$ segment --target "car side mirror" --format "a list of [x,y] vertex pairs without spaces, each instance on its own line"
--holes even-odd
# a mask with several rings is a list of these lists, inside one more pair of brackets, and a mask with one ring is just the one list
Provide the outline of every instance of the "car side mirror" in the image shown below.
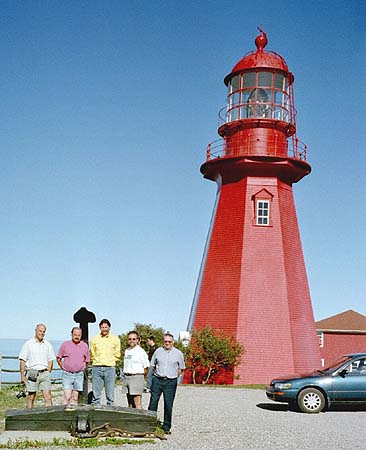
[[343,378],[345,378],[346,374],[347,376],[348,370],[346,369],[344,369],[342,370],[337,374]]

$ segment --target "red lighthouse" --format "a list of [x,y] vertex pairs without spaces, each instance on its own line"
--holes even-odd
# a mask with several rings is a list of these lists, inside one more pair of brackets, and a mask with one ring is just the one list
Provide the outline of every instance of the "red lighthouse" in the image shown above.
[[223,121],[218,130],[221,139],[208,145],[206,161],[200,168],[204,177],[217,183],[218,188],[214,210],[188,325],[189,330],[209,325],[214,329],[221,329],[234,336],[246,349],[241,363],[227,381],[235,383],[267,383],[271,377],[282,374],[301,372],[320,366],[320,355],[293,196],[292,185],[311,172],[311,168],[306,159],[306,146],[297,139],[293,89],[294,77],[283,58],[278,54],[264,49],[267,44],[266,34],[260,29],[261,33],[255,40],[257,50],[246,54],[223,80],[228,88],[227,106],[219,115]]

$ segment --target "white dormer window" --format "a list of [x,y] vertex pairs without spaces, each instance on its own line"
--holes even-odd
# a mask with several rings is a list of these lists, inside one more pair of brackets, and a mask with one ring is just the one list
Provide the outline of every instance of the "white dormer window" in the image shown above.
[[253,219],[252,223],[254,226],[267,227],[272,227],[273,225],[271,215],[271,206],[273,199],[274,195],[267,189],[263,188],[251,197],[253,208]]
[[270,222],[270,201],[268,200],[257,200],[257,206],[256,211],[257,209],[256,221],[256,225],[265,226],[269,226]]

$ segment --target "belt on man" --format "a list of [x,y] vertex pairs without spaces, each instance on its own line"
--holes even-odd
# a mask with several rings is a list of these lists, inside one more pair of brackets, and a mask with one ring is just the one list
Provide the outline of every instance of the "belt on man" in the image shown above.
[[159,379],[164,380],[173,380],[177,378],[170,378],[166,376],[160,376],[154,373],[153,375]]
[[42,369],[37,371],[40,373],[45,372],[49,370],[47,369]]
[[144,375],[144,373],[124,373],[125,376],[131,376],[140,375]]

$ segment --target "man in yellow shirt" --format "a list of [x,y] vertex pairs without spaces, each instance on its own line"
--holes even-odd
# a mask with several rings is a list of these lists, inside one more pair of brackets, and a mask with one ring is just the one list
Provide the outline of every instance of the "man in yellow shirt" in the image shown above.
[[114,392],[116,373],[115,368],[117,360],[119,360],[121,355],[120,342],[119,337],[110,333],[111,324],[108,319],[102,319],[99,324],[100,334],[94,336],[91,341],[90,352],[92,367],[92,387],[93,393],[92,404],[100,404],[101,393],[104,384],[107,405],[113,405],[114,399]]

